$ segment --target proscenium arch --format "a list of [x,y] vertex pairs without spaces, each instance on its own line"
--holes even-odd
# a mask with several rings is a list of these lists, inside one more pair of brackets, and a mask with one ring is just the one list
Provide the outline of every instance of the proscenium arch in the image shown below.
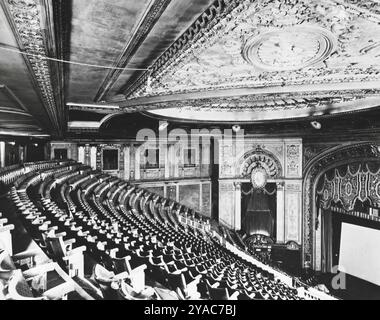
[[302,239],[302,262],[304,268],[311,268],[315,270],[320,270],[321,266],[316,264],[316,230],[317,206],[316,199],[317,185],[321,177],[327,172],[342,165],[350,164],[360,162],[367,162],[380,161],[380,153],[379,148],[380,142],[374,141],[367,141],[363,142],[346,144],[329,149],[314,158],[307,166],[304,171],[303,188],[303,224]]

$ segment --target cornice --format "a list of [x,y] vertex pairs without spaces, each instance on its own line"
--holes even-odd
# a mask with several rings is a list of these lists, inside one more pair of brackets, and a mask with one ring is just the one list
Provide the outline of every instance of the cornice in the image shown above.
[[[145,72],[137,78],[137,80],[131,85],[122,89],[123,92],[127,97],[145,83],[150,73],[155,73],[165,65],[170,64],[170,62],[176,55],[180,55],[183,50],[188,47],[190,42],[194,42],[200,38],[203,31],[210,30],[219,21],[240,4],[243,4],[238,0],[215,0],[213,4],[202,14],[197,19],[163,54],[159,57],[153,65],[150,72]],[[245,2],[250,2],[246,0]]]
[[26,64],[37,92],[40,97],[51,123],[57,134],[62,134],[62,127],[63,123],[60,119],[58,110],[63,110],[63,105],[61,101],[56,102],[57,94],[60,90],[60,84],[56,81],[52,80],[52,73],[59,77],[60,71],[56,63],[51,63],[41,57],[35,56],[36,55],[58,58],[56,47],[56,39],[54,31],[54,21],[52,4],[51,0],[5,0],[0,3],[6,15],[19,47],[24,52],[30,55],[22,55]]

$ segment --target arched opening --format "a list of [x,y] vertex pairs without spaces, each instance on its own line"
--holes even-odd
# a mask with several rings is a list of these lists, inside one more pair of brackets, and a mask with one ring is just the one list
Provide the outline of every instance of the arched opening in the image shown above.
[[[370,193],[380,185],[379,176],[375,168],[380,165],[380,154],[377,144],[370,142],[364,142],[357,144],[351,144],[330,149],[314,159],[307,167],[304,172],[303,195],[303,264],[304,268],[319,271],[328,271],[337,259],[333,252],[338,250],[333,244],[334,240],[329,237],[335,222],[331,212],[360,212],[364,213],[373,209],[373,198],[377,196]],[[350,175],[353,180],[358,179],[360,185],[350,187],[348,182]],[[368,176],[376,177],[371,181],[359,179]],[[369,190],[363,191],[362,185],[366,186]],[[321,190],[321,184],[325,182],[325,188]],[[342,183],[333,179],[342,179]],[[328,255],[327,250],[332,250]],[[356,201],[358,197],[360,201]]]

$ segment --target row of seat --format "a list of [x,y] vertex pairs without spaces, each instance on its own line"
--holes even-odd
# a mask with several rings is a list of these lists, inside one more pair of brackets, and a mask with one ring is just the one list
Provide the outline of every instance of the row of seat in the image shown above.
[[[147,255],[150,265],[160,264],[161,269],[157,270],[152,269],[153,276],[158,275],[161,281],[170,286],[167,271],[171,268],[167,265],[174,265],[175,273],[185,269],[194,268],[183,275],[191,279],[196,279],[198,275],[201,275],[200,287],[205,286],[208,292],[200,290],[199,294],[210,294],[210,291],[228,291],[244,297],[257,298],[286,298],[286,294],[295,299],[295,291],[286,287],[267,277],[265,270],[257,270],[252,266],[224,251],[207,235],[199,234],[196,230],[180,225],[177,219],[181,206],[159,196],[151,194],[150,192],[129,186],[125,191],[126,197],[121,197],[123,202],[117,202],[120,198],[115,195],[120,191],[115,181],[103,181],[99,186],[95,194],[87,193],[84,197],[82,192],[76,192],[77,202],[81,204],[80,210],[85,211],[92,215],[94,210],[96,216],[110,223],[121,223],[132,229],[136,234],[149,237],[155,235],[160,242],[168,246],[172,246],[181,253],[194,254],[194,261],[188,261],[182,264],[176,264],[176,259],[170,256],[164,256],[158,252],[158,256],[145,251],[141,248],[135,253],[140,256]],[[244,271],[253,267],[252,275],[258,275],[257,279],[232,276],[237,270]],[[223,265],[223,261],[228,266],[226,270],[211,270],[215,265]],[[205,261],[213,265],[204,270],[198,266]],[[241,263],[241,268],[236,269],[235,262]],[[167,274],[159,275],[161,270],[165,270]],[[211,290],[216,286],[220,286],[218,290]],[[264,291],[255,291],[259,287]],[[214,259],[219,259],[223,257],[226,261]],[[240,281],[238,286],[237,279]]]
[[296,290],[274,279],[273,275],[248,261],[237,256],[223,246],[207,231],[195,229],[181,222],[181,216],[202,220],[180,204],[131,185],[115,177],[109,176],[80,165],[71,163],[56,163],[54,171],[50,166],[20,177],[11,192],[12,201],[15,203],[34,237],[45,251],[74,277],[84,278],[83,251],[104,267],[103,273],[121,275],[117,283],[126,297],[134,297],[130,294],[125,294],[127,285],[134,293],[141,293],[146,289],[145,274],[164,287],[176,292],[177,297],[184,299],[196,298],[213,299],[298,299]]

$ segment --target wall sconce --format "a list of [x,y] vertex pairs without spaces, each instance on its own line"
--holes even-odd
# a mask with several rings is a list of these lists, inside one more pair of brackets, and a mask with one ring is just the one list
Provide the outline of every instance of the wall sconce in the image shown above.
[[169,124],[167,121],[162,121],[164,122],[160,122],[158,130],[161,131],[165,130],[167,128]]
[[232,128],[232,130],[236,133],[238,133],[241,129],[240,125],[234,125]]
[[312,127],[317,130],[320,130],[322,128],[322,124],[321,123],[317,121],[312,121],[314,122],[311,122]]

